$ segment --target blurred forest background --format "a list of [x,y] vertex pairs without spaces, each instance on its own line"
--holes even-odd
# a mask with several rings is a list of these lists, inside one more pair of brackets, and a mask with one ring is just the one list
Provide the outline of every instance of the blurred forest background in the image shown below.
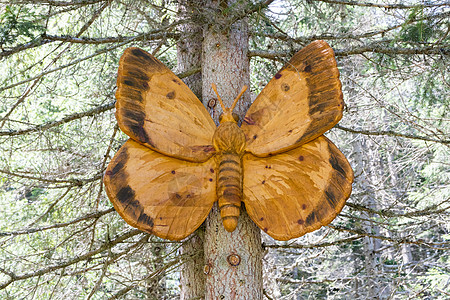
[[416,1],[378,0],[357,1],[335,0],[238,1],[245,9],[230,5],[219,11],[210,9],[201,1],[190,1],[194,8],[182,6],[184,1],[116,0],[0,0],[0,299],[176,299],[180,297],[180,267],[194,255],[179,255],[183,242],[167,242],[130,227],[118,216],[104,193],[102,175],[111,158],[127,138],[117,127],[114,115],[114,98],[118,61],[125,47],[138,46],[155,55],[184,80],[198,81],[200,66],[183,68],[178,61],[179,51],[196,33],[186,28],[193,25],[200,29],[211,25],[216,14],[226,14],[232,20],[246,19],[249,27],[249,56],[251,67],[251,93],[256,95],[284,63],[299,49],[316,39],[324,39],[334,48],[340,72],[346,106],[342,121],[327,134],[348,158],[355,172],[353,192],[342,212],[329,226],[287,242],[278,242],[264,234],[264,296],[271,299],[450,299],[450,21],[450,3],[445,0]]

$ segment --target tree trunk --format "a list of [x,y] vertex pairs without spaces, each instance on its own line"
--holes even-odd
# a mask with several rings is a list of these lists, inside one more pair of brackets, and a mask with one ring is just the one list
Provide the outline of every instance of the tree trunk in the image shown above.
[[[358,187],[363,193],[361,203],[366,206],[372,209],[377,209],[377,201],[376,197],[379,196],[374,188],[381,177],[377,176],[379,171],[375,166],[380,167],[379,160],[374,149],[370,147],[365,139],[361,138],[354,141],[353,146],[355,170],[364,170],[357,176],[354,185]],[[380,247],[380,241],[374,238],[366,236],[363,240],[363,245],[362,254],[364,261],[365,276],[360,282],[356,282],[354,290],[355,291],[354,298],[364,297],[364,299],[378,299],[380,290],[379,281],[379,256],[378,251]],[[371,221],[373,214],[366,212],[361,212],[362,222],[354,225],[361,228],[369,234],[380,235],[380,229],[378,225]],[[359,273],[360,266],[356,263],[355,267],[355,271]],[[360,253],[354,253],[356,257]]]
[[[204,299],[205,293],[205,276],[203,272],[204,262],[204,226],[201,226],[196,232],[185,240],[181,249],[181,253],[185,259],[181,267],[180,282],[181,287],[180,296],[180,300],[195,299]],[[202,36],[201,26],[190,22],[179,26],[179,30],[183,35],[179,40],[177,47],[177,51],[178,73],[186,72],[196,68],[200,68],[201,64]],[[201,99],[202,91],[201,73],[197,73],[187,77],[183,80],[196,95]],[[178,11],[180,19],[188,19],[192,17],[192,12],[198,8],[190,6],[190,1],[179,1],[179,9]]]
[[[237,228],[231,233],[227,232],[223,226],[217,206],[215,204],[206,222],[205,245],[206,299],[262,299],[262,251],[260,230],[250,219],[242,207]],[[249,86],[249,61],[247,56],[248,46],[248,30],[246,20],[240,20],[231,24],[228,23],[233,13],[242,11],[241,3],[234,3],[233,7],[229,6],[223,2],[206,1],[204,17],[213,17],[208,27],[205,26],[204,32],[202,65],[203,101],[212,111],[212,115],[216,122],[221,111],[215,95],[211,87],[211,83],[215,83],[222,98],[228,107],[244,85]],[[242,120],[245,111],[250,104],[250,93],[247,91],[235,110]]]

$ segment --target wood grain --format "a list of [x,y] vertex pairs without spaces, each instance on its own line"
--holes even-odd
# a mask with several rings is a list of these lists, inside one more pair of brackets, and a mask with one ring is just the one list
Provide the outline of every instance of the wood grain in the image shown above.
[[243,159],[243,166],[244,170],[243,183],[244,203],[247,211],[252,220],[265,232],[275,239],[280,240],[287,240],[298,237],[330,223],[342,209],[351,192],[351,185],[353,181],[353,172],[345,157],[334,144],[323,135],[316,139],[292,150],[272,157],[260,158],[247,153]]

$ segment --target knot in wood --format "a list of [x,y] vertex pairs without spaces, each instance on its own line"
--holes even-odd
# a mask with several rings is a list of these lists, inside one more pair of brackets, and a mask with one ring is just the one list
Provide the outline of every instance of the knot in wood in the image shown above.
[[240,256],[236,254],[232,254],[227,257],[227,262],[232,266],[238,266],[240,264],[241,260]]
[[209,264],[205,264],[207,265],[204,265],[203,271],[205,275],[208,275],[209,274],[211,270],[211,265]]
[[154,248],[153,251],[155,255],[159,256],[161,253],[161,249],[162,251],[161,247],[158,246]]
[[213,98],[214,99],[211,99],[209,100],[207,106],[209,106],[207,107],[211,109],[215,107],[216,105],[217,100]]

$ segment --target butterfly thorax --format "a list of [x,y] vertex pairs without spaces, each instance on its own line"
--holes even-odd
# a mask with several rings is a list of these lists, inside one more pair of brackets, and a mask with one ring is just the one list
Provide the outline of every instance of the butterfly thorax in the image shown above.
[[213,137],[213,144],[215,149],[217,153],[235,153],[241,157],[243,155],[245,147],[245,136],[243,132],[235,122],[222,122],[216,130]]
[[245,135],[235,122],[223,122],[216,130],[213,139],[213,144],[216,150],[216,159],[218,168],[217,177],[217,196],[219,208],[225,229],[231,233],[236,228],[239,215],[242,197],[242,157],[245,147]]

